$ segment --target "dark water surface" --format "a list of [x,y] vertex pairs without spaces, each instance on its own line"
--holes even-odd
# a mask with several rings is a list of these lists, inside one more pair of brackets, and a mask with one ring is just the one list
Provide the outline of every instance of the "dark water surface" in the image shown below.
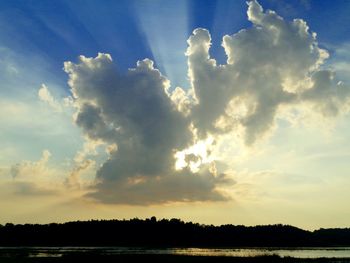
[[21,256],[38,258],[43,257],[60,257],[72,254],[83,254],[88,253],[108,256],[129,254],[140,255],[146,254],[161,255],[203,256],[208,257],[254,257],[276,255],[280,257],[287,257],[311,259],[322,258],[348,258],[350,263],[350,247],[324,247],[320,248],[316,247],[300,248],[222,248],[161,248],[163,249],[149,248],[111,247],[0,247],[0,256],[5,257]]

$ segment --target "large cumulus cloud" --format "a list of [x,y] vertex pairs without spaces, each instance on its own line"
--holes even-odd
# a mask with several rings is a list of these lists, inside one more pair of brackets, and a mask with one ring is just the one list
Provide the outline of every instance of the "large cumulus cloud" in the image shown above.
[[[203,160],[202,155],[186,149],[196,149],[193,145],[211,138],[214,145],[216,136],[242,129],[245,145],[252,145],[275,126],[275,120],[280,109],[285,106],[296,108],[306,105],[323,116],[330,117],[336,116],[348,106],[349,91],[341,82],[337,82],[332,71],[320,68],[328,56],[327,51],[320,48],[317,43],[316,34],[309,31],[307,24],[298,18],[289,23],[272,11],[264,11],[257,1],[250,1],[247,14],[252,26],[231,36],[224,35],[222,45],[227,55],[227,64],[219,65],[209,54],[212,38],[206,29],[196,29],[190,37],[186,54],[188,58],[188,75],[191,85],[189,89],[181,88],[171,89],[169,80],[154,68],[153,62],[148,59],[138,62],[136,68],[130,69],[124,74],[118,71],[110,55],[101,53],[95,58],[80,56],[78,63],[66,62],[64,68],[69,75],[69,82],[77,111],[75,117],[76,123],[90,140],[102,142],[109,146],[111,150],[108,158],[97,171],[95,185],[88,196],[107,203],[130,203],[134,204],[176,201],[191,201],[224,200],[228,198],[218,190],[222,184],[232,183],[225,175],[217,171],[214,164]],[[183,163],[180,170],[175,169],[175,157],[178,152],[183,152]],[[200,164],[195,170],[190,167],[190,162]]]
[[107,144],[117,146],[110,154],[109,159],[101,166],[96,175],[97,184],[90,196],[105,202],[122,203],[149,203],[169,201],[198,200],[221,200],[226,198],[216,191],[216,184],[221,182],[224,178],[218,177],[206,170],[201,173],[195,174],[190,171],[175,172],[174,155],[176,151],[187,147],[193,143],[189,119],[182,114],[170,98],[169,89],[169,82],[158,70],[153,68],[153,62],[147,59],[138,62],[136,69],[130,69],[125,75],[118,72],[109,54],[100,54],[95,58],[88,58],[81,56],[78,65],[67,61],[64,68],[69,75],[69,81],[78,111],[75,116],[76,124],[81,127],[90,140],[101,140]]
[[286,21],[271,10],[264,12],[261,6],[255,1],[250,1],[248,5],[248,18],[252,23],[252,27],[240,31],[232,36],[224,35],[222,44],[227,56],[227,65],[217,65],[216,61],[209,56],[209,50],[211,43],[210,33],[204,29],[196,29],[188,41],[189,46],[187,52],[189,68],[189,75],[197,103],[192,107],[192,118],[201,135],[205,137],[209,133],[215,133],[226,132],[239,124],[244,128],[245,143],[251,145],[272,127],[278,110],[283,105],[294,105],[298,106],[303,103],[308,103],[319,109],[321,114],[333,116],[348,102],[348,91],[341,83],[337,84],[333,79],[334,73],[327,70],[321,70],[320,67],[328,56],[327,51],[322,49],[318,46],[315,33],[310,32],[306,22],[300,19],[296,19],[291,22]]

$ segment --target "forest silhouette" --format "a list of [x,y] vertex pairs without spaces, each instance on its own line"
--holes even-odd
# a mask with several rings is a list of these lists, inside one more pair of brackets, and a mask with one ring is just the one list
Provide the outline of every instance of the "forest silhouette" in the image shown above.
[[0,246],[123,246],[164,247],[253,247],[261,246],[266,247],[279,247],[284,246],[288,247],[313,246],[321,247],[330,246],[350,246],[350,228],[326,229],[321,229],[313,231],[304,230],[293,226],[280,224],[256,226],[228,225],[215,226],[182,221],[178,219],[164,219],[158,220],[153,217],[148,219],[112,220],[97,220],[69,222],[60,224],[56,223],[44,224],[10,224],[0,225]]

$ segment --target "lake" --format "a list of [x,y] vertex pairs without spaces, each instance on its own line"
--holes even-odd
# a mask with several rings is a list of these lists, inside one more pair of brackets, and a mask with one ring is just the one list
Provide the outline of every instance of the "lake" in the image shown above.
[[281,257],[306,258],[350,258],[350,247],[329,247],[285,248],[202,248],[153,248],[109,247],[0,247],[0,255],[9,257],[14,256],[23,255],[27,257],[63,257],[61,256],[77,253],[91,253],[101,255],[145,254],[164,255],[204,256],[205,256],[250,257],[269,255],[277,255]]

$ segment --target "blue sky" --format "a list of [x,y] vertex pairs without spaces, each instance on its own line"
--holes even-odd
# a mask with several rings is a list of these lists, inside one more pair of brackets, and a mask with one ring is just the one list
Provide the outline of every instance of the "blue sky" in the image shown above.
[[[206,28],[211,32],[213,41],[212,55],[221,63],[225,63],[225,55],[221,47],[222,35],[231,34],[251,25],[245,15],[246,1],[127,1],[99,1],[4,1],[0,2],[1,41],[3,46],[9,47],[21,57],[33,54],[42,58],[48,63],[49,71],[64,85],[66,77],[62,70],[63,61],[74,60],[78,55],[94,56],[99,52],[109,53],[116,59],[120,68],[124,70],[135,65],[135,61],[145,58],[154,59],[158,54],[152,54],[152,45],[161,44],[166,53],[171,53],[177,50],[185,51],[186,45],[185,41],[193,29],[200,27]],[[301,18],[307,21],[312,31],[318,32],[318,39],[321,44],[328,44],[337,45],[350,40],[350,29],[346,26],[350,21],[348,14],[350,9],[350,3],[344,0],[334,1],[278,1],[268,0],[260,2],[264,7],[275,11],[287,19]],[[169,54],[163,63],[157,61],[159,67],[164,70],[165,64],[172,62]],[[159,44],[146,39],[158,35]],[[180,63],[186,63],[185,57],[177,57]],[[183,80],[174,79],[177,85],[181,84]]]
[[[349,135],[350,125],[348,95],[350,75],[350,0],[262,0],[249,7],[246,1],[210,0],[187,0],[55,1],[42,0],[16,1],[0,1],[0,105],[3,110],[0,114],[0,189],[8,189],[1,194],[0,209],[8,212],[0,221],[31,222],[41,213],[50,213],[41,222],[91,218],[95,212],[102,218],[142,216],[153,216],[155,206],[156,216],[177,217],[211,223],[231,223],[254,224],[283,222],[311,228],[319,226],[344,226],[349,215],[346,209],[348,179]],[[294,18],[300,18],[310,27],[306,34],[302,23],[292,23]],[[282,25],[267,9],[273,10],[284,19]],[[12,200],[23,202],[11,213]],[[287,205],[291,205],[284,218],[280,213]],[[154,87],[164,87],[164,93],[155,92]],[[275,32],[285,33],[281,42]],[[313,200],[324,199],[324,207]],[[336,221],[330,213],[340,215]],[[145,204],[134,201],[145,198]],[[324,214],[325,206],[332,212]],[[317,38],[312,37],[311,32],[317,32]],[[252,79],[239,78],[245,74]],[[146,61],[136,64],[146,58],[155,62]],[[202,208],[212,212],[203,214]],[[278,45],[271,50],[269,44]],[[154,193],[154,198],[149,198],[149,193]],[[168,189],[170,184],[178,187]]]

